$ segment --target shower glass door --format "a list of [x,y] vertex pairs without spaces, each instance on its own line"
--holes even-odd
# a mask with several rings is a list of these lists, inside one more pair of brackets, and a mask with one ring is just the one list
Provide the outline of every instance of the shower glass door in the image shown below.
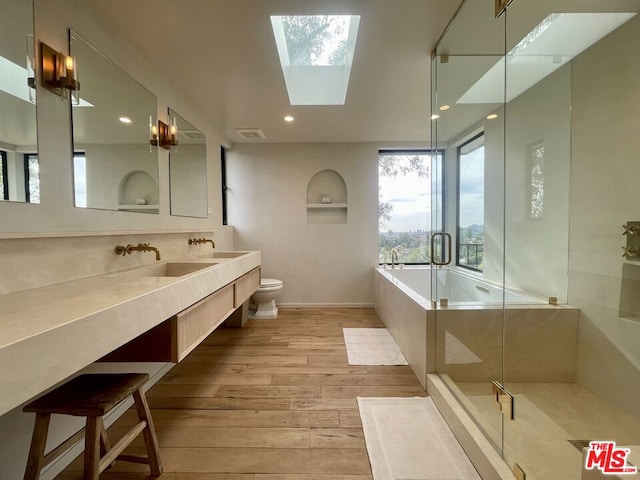
[[591,472],[584,472],[591,442],[614,442],[629,463],[640,467],[640,285],[640,262],[626,251],[636,238],[622,227],[630,221],[637,221],[640,196],[637,188],[640,115],[640,2],[623,0],[572,1],[514,0],[506,10],[505,76],[506,80],[505,117],[505,285],[520,296],[507,296],[504,323],[504,386],[514,397],[514,419],[504,420],[503,457],[509,467],[521,469],[529,480],[580,480],[584,478],[605,478],[605,468],[612,478],[636,477],[620,473],[626,466],[614,465],[603,460],[594,461]]
[[440,377],[499,452],[503,451],[503,415],[496,405],[495,385],[503,384],[504,237],[504,15],[496,19],[494,15],[494,0],[472,0],[464,3],[447,31],[439,42],[432,60],[432,87],[431,132],[433,145],[444,152],[444,162],[432,164],[432,179],[442,178],[444,187],[443,195],[436,197],[437,188],[432,189],[432,205],[443,204],[443,217],[432,214],[432,247],[431,292],[436,321],[436,370]]

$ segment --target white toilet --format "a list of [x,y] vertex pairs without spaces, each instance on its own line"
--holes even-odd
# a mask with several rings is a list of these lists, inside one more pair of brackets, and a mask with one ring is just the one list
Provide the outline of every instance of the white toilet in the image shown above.
[[276,297],[283,287],[283,283],[281,280],[269,278],[261,278],[260,286],[254,293],[251,300],[255,309],[251,316],[252,318],[261,319],[276,319],[278,314],[278,309],[275,302]]

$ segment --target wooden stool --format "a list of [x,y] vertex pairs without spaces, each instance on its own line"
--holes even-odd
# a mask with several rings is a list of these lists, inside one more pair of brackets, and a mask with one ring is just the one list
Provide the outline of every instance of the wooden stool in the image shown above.
[[[100,474],[117,459],[132,462],[149,464],[152,475],[159,476],[162,472],[158,445],[148,405],[142,387],[149,378],[149,374],[87,374],[79,376],[25,406],[23,412],[36,412],[36,419],[24,480],[37,480],[43,467],[66,450],[84,434],[85,439],[84,462],[84,480],[98,480]],[[140,421],[114,445],[110,445],[103,422],[103,416],[128,396],[132,394]],[[61,414],[86,417],[86,427],[46,455],[44,453],[51,414]],[[121,453],[142,431],[148,456],[134,455],[121,455]]]

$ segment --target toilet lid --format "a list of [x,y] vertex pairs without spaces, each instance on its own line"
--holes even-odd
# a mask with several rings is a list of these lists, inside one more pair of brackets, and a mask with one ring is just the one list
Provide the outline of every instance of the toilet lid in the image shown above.
[[267,278],[262,278],[260,282],[260,286],[263,287],[271,287],[282,286],[282,281],[277,279]]

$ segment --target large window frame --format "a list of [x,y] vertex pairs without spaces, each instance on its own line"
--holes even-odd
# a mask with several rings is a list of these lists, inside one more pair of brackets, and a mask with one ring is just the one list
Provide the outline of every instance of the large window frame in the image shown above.
[[[429,169],[428,176],[424,178],[424,182],[429,186],[429,195],[430,209],[434,207],[431,201],[433,197],[434,178],[433,163],[433,155],[436,155],[440,163],[437,167],[438,178],[441,182],[437,192],[440,197],[436,206],[441,211],[436,215],[440,220],[444,219],[445,208],[444,203],[445,196],[444,191],[445,185],[443,168],[444,164],[445,151],[441,149],[381,149],[378,152],[378,163],[380,166],[380,157],[384,155],[395,156],[428,155],[430,160],[428,167]],[[424,254],[418,254],[425,260],[421,261],[408,261],[402,258],[402,252],[400,250],[397,263],[408,265],[430,265],[430,238],[432,231],[433,211],[427,218],[424,243],[427,250]],[[382,258],[382,252],[380,234],[380,227],[378,233],[379,238],[378,243],[378,247],[379,265],[388,265],[391,261],[390,254],[386,256],[390,258]],[[378,180],[380,180],[381,175],[379,169],[378,174]],[[444,224],[438,228],[444,228]]]
[[[39,165],[39,159],[37,153],[26,153],[24,156],[23,167],[24,165],[24,177],[25,199],[26,203],[33,203],[40,204],[40,188]],[[32,174],[30,166],[32,160],[38,165],[38,175],[33,184],[32,182]]]
[[[456,148],[457,157],[456,202],[456,266],[478,272],[483,273],[484,249],[484,241],[480,243],[461,242],[461,229],[469,227],[461,227],[461,209],[462,205],[461,198],[461,179],[463,156],[469,155],[481,148],[485,147],[484,138],[485,132],[483,131],[466,140]],[[482,197],[484,202],[484,173],[485,158],[483,152],[482,162],[483,166],[482,189]],[[481,138],[483,142],[466,152],[462,152],[467,147],[477,142]],[[484,203],[482,204],[482,236],[484,240]],[[463,257],[467,262],[460,262]],[[473,249],[473,255],[470,254]],[[474,257],[474,261],[470,260]]]
[[226,148],[222,145],[220,150],[221,170],[221,197],[222,203],[222,225],[228,225],[228,202],[227,193],[228,189],[227,182],[227,169]]
[[0,150],[0,167],[2,175],[2,181],[3,191],[2,200],[9,200],[9,194],[8,175],[8,171],[7,152]]

